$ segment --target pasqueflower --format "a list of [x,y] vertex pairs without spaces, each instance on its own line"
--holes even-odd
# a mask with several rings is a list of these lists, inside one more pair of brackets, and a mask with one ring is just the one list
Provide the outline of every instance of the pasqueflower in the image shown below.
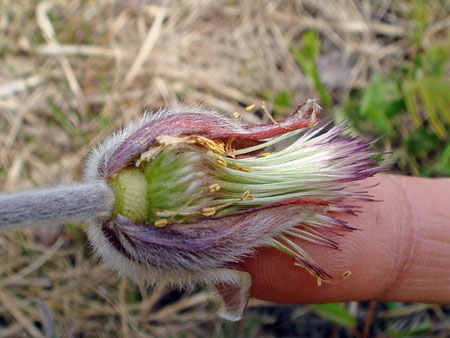
[[337,249],[340,244],[328,237],[329,233],[354,230],[336,216],[343,213],[356,214],[352,202],[371,199],[361,187],[355,182],[371,176],[384,168],[377,165],[376,154],[370,149],[373,142],[364,137],[349,136],[345,123],[331,128],[328,123],[317,127],[320,108],[315,101],[310,100],[298,107],[292,115],[281,121],[255,125],[242,125],[237,121],[212,112],[195,108],[179,111],[164,110],[148,115],[107,140],[94,151],[89,162],[86,180],[105,180],[114,193],[114,206],[109,216],[90,221],[89,232],[90,240],[101,256],[118,270],[138,280],[156,281],[165,280],[177,284],[200,280],[216,285],[225,302],[222,315],[229,319],[239,319],[247,301],[251,280],[248,274],[237,269],[237,265],[243,258],[255,254],[255,249],[265,246],[277,248],[293,258],[295,263],[307,269],[320,281],[333,278],[312,259],[301,247],[302,240]]

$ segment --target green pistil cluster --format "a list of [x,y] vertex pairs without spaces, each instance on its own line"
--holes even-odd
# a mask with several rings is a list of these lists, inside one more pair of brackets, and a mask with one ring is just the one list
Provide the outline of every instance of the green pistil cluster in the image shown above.
[[139,165],[122,169],[110,183],[114,187],[116,198],[116,203],[114,211],[115,215],[119,214],[134,221],[147,224],[148,223],[163,226],[169,223],[191,219],[212,201],[208,187],[212,183],[211,178],[205,165],[205,155],[201,149],[182,145],[172,145],[160,150],[154,157],[143,161],[138,161]]

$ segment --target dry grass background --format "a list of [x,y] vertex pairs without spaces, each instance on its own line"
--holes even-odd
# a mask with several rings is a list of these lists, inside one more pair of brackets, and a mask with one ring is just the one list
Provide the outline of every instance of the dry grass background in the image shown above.
[[[250,104],[260,105],[265,94],[294,90],[297,95],[292,105],[316,96],[311,82],[303,75],[289,51],[289,41],[297,42],[305,29],[316,29],[324,38],[324,52],[319,62],[324,81],[337,100],[351,90],[363,86],[372,71],[386,72],[402,63],[410,47],[411,23],[407,21],[408,3],[393,1],[220,1],[204,0],[158,1],[119,0],[115,1],[89,0],[34,1],[30,0],[0,0],[0,188],[7,191],[70,182],[81,179],[85,159],[90,149],[112,131],[138,116],[145,109],[201,103],[210,108],[231,114]],[[41,337],[53,327],[56,336],[118,336],[129,337],[154,336],[227,336],[226,327],[215,319],[215,302],[208,291],[201,289],[175,293],[161,284],[142,298],[136,287],[123,278],[119,278],[102,263],[97,261],[86,244],[82,224],[67,224],[57,227],[2,233],[0,239],[0,337],[25,336]],[[243,334],[255,320],[251,310],[244,321],[230,332]],[[448,22],[438,19],[426,32],[425,43]],[[276,321],[272,312],[256,316],[258,322],[269,323]],[[244,120],[256,122],[267,119],[264,115],[246,113]],[[293,316],[303,316],[309,308],[298,308]],[[258,328],[258,334],[275,334]],[[274,107],[269,96],[268,107]],[[251,306],[263,305],[255,301]]]

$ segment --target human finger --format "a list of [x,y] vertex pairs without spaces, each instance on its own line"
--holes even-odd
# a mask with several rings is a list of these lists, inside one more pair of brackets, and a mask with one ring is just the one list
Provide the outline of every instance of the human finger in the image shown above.
[[[362,212],[357,216],[343,216],[350,226],[362,229],[334,239],[340,243],[341,251],[321,247],[310,243],[302,242],[302,247],[328,272],[335,277],[329,282],[318,285],[317,280],[306,271],[294,265],[292,259],[277,250],[267,248],[261,249],[257,256],[247,259],[242,267],[253,275],[251,295],[257,298],[276,302],[291,303],[312,303],[378,299],[383,300],[440,303],[450,303],[450,179],[426,179],[389,175],[379,175],[362,183],[368,186],[381,183],[369,191],[379,202],[368,202],[360,203]],[[341,277],[350,274],[345,278]]]

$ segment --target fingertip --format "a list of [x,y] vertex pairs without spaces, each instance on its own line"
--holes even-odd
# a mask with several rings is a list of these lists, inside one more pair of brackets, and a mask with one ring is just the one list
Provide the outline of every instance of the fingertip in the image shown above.
[[[340,301],[377,299],[409,301],[450,302],[450,288],[447,283],[441,282],[450,280],[450,259],[447,254],[450,249],[450,212],[447,203],[449,198],[450,180],[431,180],[408,178],[400,176],[381,175],[364,182],[366,186],[379,182],[382,184],[370,188],[370,192],[383,202],[370,203],[366,202],[361,203],[361,213],[357,216],[348,216],[342,217],[350,226],[362,230],[346,233],[344,237],[332,235],[332,239],[337,241],[342,251],[322,247],[303,241],[298,242],[305,251],[322,267],[333,276],[332,280],[319,286],[316,278],[310,275],[306,270],[294,265],[294,259],[272,248],[261,248],[256,256],[248,259],[243,263],[243,268],[253,275],[253,284],[251,293],[253,297],[271,301],[287,303],[314,303]],[[349,271],[352,273],[346,278],[341,277]]]
[[[395,282],[396,276],[392,273],[397,263],[398,258],[396,254],[406,249],[399,238],[404,235],[401,228],[391,226],[391,222],[400,223],[404,217],[404,210],[390,200],[383,202],[370,203],[364,202],[360,203],[361,211],[358,216],[337,216],[347,222],[348,226],[361,230],[348,232],[341,236],[330,234],[331,239],[339,243],[339,250],[326,248],[303,241],[298,242],[305,251],[324,269],[334,278],[321,283],[306,270],[294,265],[294,259],[279,251],[267,248],[261,249],[256,257],[246,260],[243,267],[252,274],[253,278],[252,296],[267,300],[288,303],[312,303],[351,300],[363,300],[376,298]],[[364,186],[371,186],[371,192],[375,196],[384,200],[390,195],[385,192],[396,188],[392,182],[385,187],[384,183],[390,179],[381,176],[379,180],[368,180],[364,182]],[[341,276],[350,272],[346,279]],[[376,185],[380,180],[382,184]]]

